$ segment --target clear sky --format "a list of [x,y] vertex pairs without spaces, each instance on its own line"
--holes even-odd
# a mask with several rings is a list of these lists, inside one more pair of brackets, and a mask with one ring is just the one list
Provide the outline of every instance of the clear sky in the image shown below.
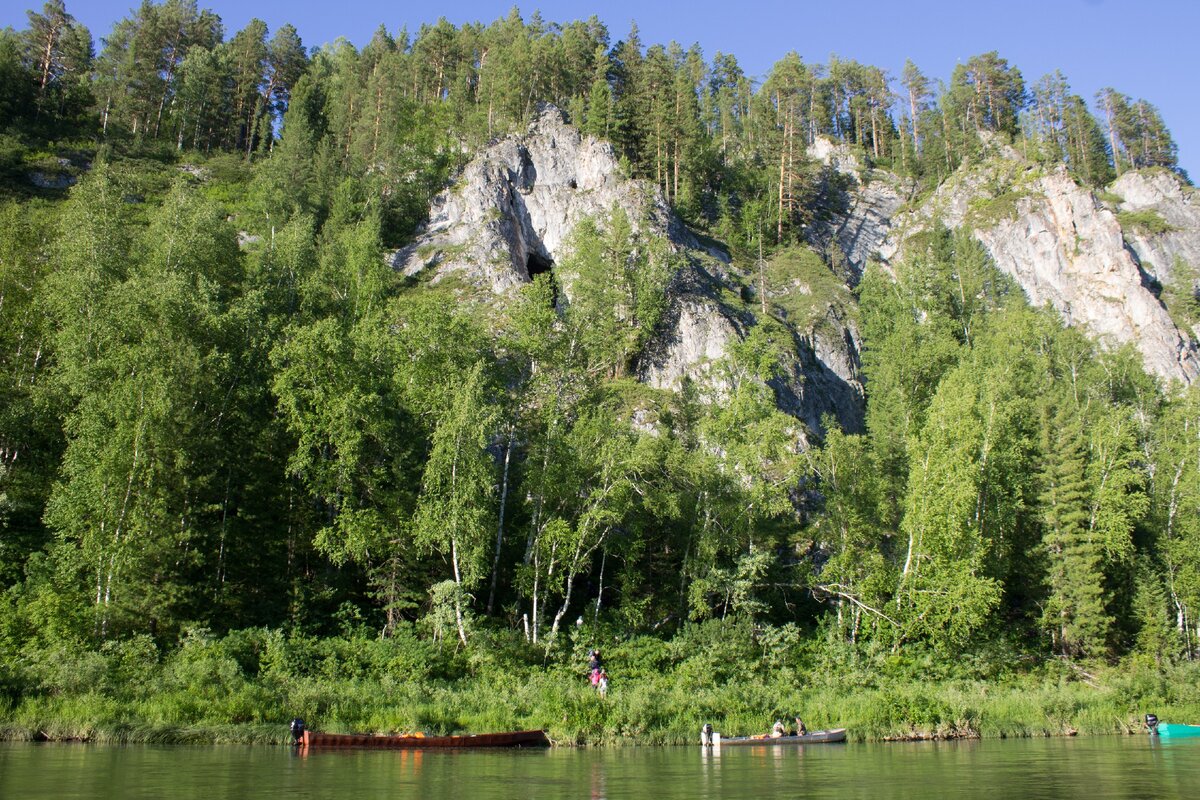
[[[1063,71],[1073,90],[1091,102],[1097,89],[1107,86],[1157,105],[1179,146],[1180,165],[1200,180],[1200,0],[778,0],[687,0],[671,3],[648,0],[545,0],[517,4],[526,18],[538,9],[547,21],[564,22],[596,15],[607,24],[613,42],[624,37],[635,19],[645,45],[675,40],[686,46],[699,42],[707,58],[717,51],[733,53],[750,76],[762,75],[789,50],[796,50],[806,62],[823,62],[832,54],[879,66],[896,78],[909,57],[931,78],[948,80],[955,64],[981,52],[996,50],[1021,70],[1029,85],[1055,68]],[[405,25],[411,32],[443,15],[454,24],[491,21],[506,15],[512,4],[503,0],[444,0],[437,2],[338,0],[199,0],[222,17],[229,37],[254,16],[265,20],[272,31],[288,21],[297,27],[306,46],[321,45],[340,36],[362,46],[381,22],[393,33]],[[66,0],[69,12],[89,27],[98,42],[136,4],[135,0]],[[0,0],[0,26],[26,27],[27,0]]]

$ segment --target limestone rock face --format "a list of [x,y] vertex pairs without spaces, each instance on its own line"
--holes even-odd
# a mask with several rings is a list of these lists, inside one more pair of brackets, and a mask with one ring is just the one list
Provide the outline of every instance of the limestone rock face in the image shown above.
[[[526,133],[505,138],[489,146],[470,162],[456,183],[432,202],[429,222],[412,243],[389,257],[393,267],[412,277],[423,273],[433,283],[452,273],[495,295],[505,295],[562,260],[572,229],[584,218],[602,219],[618,206],[641,233],[665,240],[681,265],[668,284],[669,305],[663,321],[637,364],[639,379],[656,388],[678,390],[686,378],[695,382],[717,402],[727,389],[719,363],[755,322],[751,307],[725,299],[740,289],[730,277],[729,257],[719,249],[705,247],[673,213],[656,187],[623,176],[612,146],[580,134],[557,108],[545,107]],[[822,414],[833,413],[849,431],[863,429],[864,400],[858,364],[857,333],[837,319],[815,331],[793,331],[797,349],[787,365],[788,376],[775,386],[781,408],[805,422],[813,433],[819,433]],[[562,287],[569,300],[569,278]]]
[[642,363],[641,378],[655,388],[678,390],[685,378],[697,379],[721,392],[727,388],[713,371],[714,365],[726,354],[729,344],[740,340],[744,333],[745,321],[725,308],[701,296],[684,293],[669,309],[665,332],[652,342]]
[[[1131,210],[1152,207],[1176,220],[1180,231],[1149,237],[1123,230],[1118,218],[1088,190],[1078,186],[1063,167],[1043,176],[1014,152],[960,172],[926,199],[919,208],[893,216],[891,233],[878,250],[885,261],[901,256],[905,237],[937,221],[951,228],[968,227],[988,251],[998,268],[1013,277],[1034,305],[1051,304],[1068,324],[1080,326],[1111,347],[1131,342],[1142,355],[1147,370],[1163,379],[1188,384],[1200,377],[1200,354],[1192,337],[1179,332],[1138,260],[1187,258],[1200,243],[1198,219],[1191,210],[1190,199],[1171,176],[1126,175],[1113,187]],[[1133,250],[1126,246],[1127,237],[1135,242]]]
[[815,140],[807,149],[807,154],[810,159],[817,161],[839,173],[853,177],[857,179],[863,171],[863,165],[848,146],[836,142],[825,136],[817,136]]
[[790,378],[776,387],[783,409],[804,421],[808,430],[823,431],[822,417],[829,414],[836,419],[843,430],[850,432],[862,432],[865,412],[862,406],[865,389],[860,360],[860,338],[855,324],[837,309],[830,307],[824,320],[796,336],[796,358],[789,366]]
[[891,230],[892,219],[912,192],[912,184],[892,174],[881,171],[867,171],[847,146],[834,143],[826,137],[819,137],[807,150],[809,158],[821,162],[828,172],[822,199],[826,214],[819,216],[806,235],[807,240],[824,255],[831,268],[851,286],[858,284],[869,259],[877,254]]
[[976,237],[984,244],[1000,269],[1016,278],[1034,305],[1048,303],[1058,310],[1068,324],[1079,325],[1109,344],[1132,343],[1142,354],[1147,370],[1163,378],[1189,383],[1200,376],[1200,365],[1195,347],[1182,336],[1158,298],[1149,289],[1137,261],[1126,248],[1120,224],[1114,214],[1099,206],[1091,192],[1079,187],[1063,169],[1039,179],[1037,193],[1018,201],[1018,218],[1003,220],[993,227],[975,230]]
[[[996,137],[983,137],[986,159],[964,166],[914,208],[905,208],[912,187],[893,174],[866,170],[847,147],[819,138],[808,150],[809,157],[824,164],[828,172],[822,210],[806,237],[850,286],[858,282],[869,259],[877,257],[884,266],[902,256],[906,238],[935,224],[971,230],[1001,270],[1014,278],[1034,305],[1050,304],[1068,324],[1080,326],[1111,347],[1132,343],[1142,355],[1147,370],[1165,380],[1191,383],[1200,377],[1200,326],[1181,333],[1160,299],[1156,282],[1184,293],[1200,291],[1200,205],[1196,192],[1166,171],[1128,172],[1108,189],[1120,198],[1119,211],[1155,213],[1167,230],[1147,231],[1132,223],[1123,227],[1117,215],[1090,191],[1077,185],[1064,168],[1046,174]],[[825,365],[837,360],[827,349],[818,356]],[[856,352],[856,348],[835,347],[836,352]]]
[[[1142,269],[1164,285],[1174,284],[1177,279],[1190,280],[1193,285],[1181,288],[1195,292],[1196,273],[1200,273],[1200,205],[1195,190],[1182,184],[1179,178],[1164,171],[1127,172],[1110,186],[1110,192],[1120,197],[1119,210],[1129,212],[1153,211],[1168,226],[1168,230],[1158,233],[1147,232],[1135,226],[1126,226],[1125,237],[1137,256]],[[1194,273],[1189,276],[1176,276],[1176,265],[1182,262]]]
[[876,255],[884,245],[891,230],[892,219],[905,201],[905,188],[899,181],[883,178],[858,187],[848,197],[845,209],[827,220],[817,221],[808,233],[808,239],[830,262],[830,266],[851,285],[857,285],[870,258]]
[[623,178],[612,146],[581,134],[569,124],[560,109],[546,106],[525,135],[506,137],[485,150],[468,164],[456,185],[434,199],[427,225],[414,243],[392,254],[392,265],[409,277],[436,266],[435,280],[451,272],[462,272],[469,281],[483,284],[499,295],[529,280],[531,261],[536,269],[556,262],[571,231],[583,217],[605,217],[615,206],[623,209],[635,226],[641,223],[648,209],[652,227],[666,234],[674,246],[699,249],[699,243],[673,215],[659,193],[648,194],[639,183]]

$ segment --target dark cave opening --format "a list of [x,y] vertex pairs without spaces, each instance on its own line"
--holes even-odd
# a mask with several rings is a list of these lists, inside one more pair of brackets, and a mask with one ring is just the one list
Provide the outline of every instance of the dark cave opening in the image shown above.
[[534,252],[530,252],[527,258],[526,267],[529,278],[532,280],[538,275],[552,272],[553,265],[552,261]]
[[527,258],[526,265],[527,273],[531,281],[541,274],[548,274],[552,288],[552,296],[551,305],[557,308],[558,296],[558,289],[557,282],[554,278],[553,269],[553,261],[535,252],[530,252]]

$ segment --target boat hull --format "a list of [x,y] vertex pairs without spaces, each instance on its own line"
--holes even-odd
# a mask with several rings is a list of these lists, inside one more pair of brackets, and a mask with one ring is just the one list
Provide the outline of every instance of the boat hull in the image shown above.
[[299,745],[305,748],[363,748],[386,749],[436,749],[544,747],[550,744],[543,729],[526,731],[446,736],[415,736],[411,735],[395,736],[355,734],[334,734],[305,731]]
[[1174,724],[1160,723],[1157,727],[1158,735],[1162,737],[1172,738],[1185,737],[1200,737],[1200,725]]
[[830,743],[842,742],[846,740],[846,729],[833,729],[812,732],[804,735],[759,738],[751,737],[722,738],[719,742],[720,746],[770,746]]

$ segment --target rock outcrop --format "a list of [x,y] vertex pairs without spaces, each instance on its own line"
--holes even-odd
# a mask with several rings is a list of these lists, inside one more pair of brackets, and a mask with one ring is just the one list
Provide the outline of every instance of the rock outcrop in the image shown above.
[[676,249],[701,249],[697,240],[673,214],[659,193],[648,193],[640,183],[624,178],[611,145],[580,134],[557,108],[546,105],[525,135],[507,137],[489,147],[469,163],[455,185],[434,199],[429,221],[415,241],[392,256],[392,266],[411,276],[436,268],[434,278],[459,271],[470,281],[490,287],[498,295],[530,280],[530,273],[543,270],[559,259],[571,230],[584,217],[602,218],[618,206],[637,227],[647,215],[654,232],[664,234]]
[[858,283],[869,260],[877,255],[891,230],[892,219],[914,191],[912,182],[903,180],[891,173],[865,170],[847,146],[835,144],[825,137],[820,137],[807,150],[809,158],[821,162],[828,172],[821,201],[823,211],[807,231],[806,238],[824,256],[833,270],[852,286]]
[[1036,193],[1017,201],[1017,217],[974,231],[1000,269],[1016,278],[1034,305],[1051,304],[1070,325],[1078,325],[1111,344],[1132,343],[1140,352],[1149,371],[1163,378],[1189,383],[1200,376],[1200,365],[1194,345],[1181,335],[1164,306],[1147,285],[1143,271],[1125,245],[1122,228],[1114,214],[1098,204],[1092,193],[1079,187],[1062,168],[1036,181]]
[[[1163,170],[1125,173],[1108,190],[1118,197],[1118,207],[1121,212],[1129,212],[1135,217],[1148,212],[1153,225],[1131,223],[1124,226],[1124,238],[1138,258],[1142,270],[1163,286],[1174,289],[1177,295],[1200,296],[1200,201],[1194,188],[1183,184],[1180,178]],[[1194,340],[1200,339],[1200,324],[1193,324],[1190,333]]]
[[1200,377],[1200,361],[1195,332],[1181,333],[1154,289],[1155,281],[1170,282],[1174,263],[1200,263],[1200,214],[1192,205],[1192,195],[1171,174],[1128,173],[1111,188],[1122,199],[1121,210],[1155,210],[1169,229],[1153,234],[1122,226],[1117,216],[1090,191],[1079,186],[1062,167],[1045,175],[1009,147],[996,148],[988,161],[964,167],[915,208],[902,211],[894,193],[876,187],[898,186],[895,181],[873,181],[853,190],[845,211],[826,224],[824,241],[834,244],[852,269],[861,269],[862,255],[876,254],[885,263],[902,255],[905,238],[937,222],[951,228],[968,227],[988,251],[998,268],[1014,278],[1034,305],[1050,304],[1068,324],[1080,326],[1110,346],[1132,343],[1143,357],[1147,370],[1163,379],[1188,384]]
[[[669,305],[659,330],[638,361],[638,378],[657,388],[678,390],[685,378],[697,382],[718,399],[725,390],[718,364],[756,321],[752,306],[729,300],[739,289],[725,252],[704,246],[676,217],[656,187],[625,177],[610,145],[580,134],[557,108],[544,107],[527,132],[497,141],[472,160],[452,187],[433,200],[429,222],[412,243],[391,255],[392,266],[409,276],[421,275],[435,283],[451,273],[493,295],[505,295],[562,260],[573,227],[585,218],[603,219],[614,207],[622,209],[641,233],[666,240],[681,266],[668,285]],[[819,433],[822,414],[834,413],[849,430],[862,429],[864,399],[858,370],[857,333],[834,315],[817,329],[793,331],[797,350],[787,366],[788,376],[775,387],[782,407]]]

